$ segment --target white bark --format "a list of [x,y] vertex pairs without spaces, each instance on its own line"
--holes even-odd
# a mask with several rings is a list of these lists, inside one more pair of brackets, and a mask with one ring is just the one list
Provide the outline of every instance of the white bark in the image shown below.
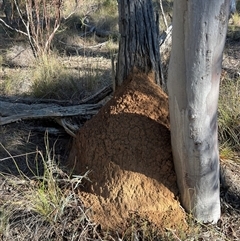
[[229,0],[220,0],[216,1],[202,0],[178,0],[174,2],[173,25],[173,44],[169,68],[168,85],[170,111],[171,135],[174,161],[178,184],[180,191],[182,204],[187,211],[193,214],[196,219],[200,221],[216,223],[220,217],[219,164],[219,157],[217,131],[217,108],[222,57],[227,28],[229,9]]

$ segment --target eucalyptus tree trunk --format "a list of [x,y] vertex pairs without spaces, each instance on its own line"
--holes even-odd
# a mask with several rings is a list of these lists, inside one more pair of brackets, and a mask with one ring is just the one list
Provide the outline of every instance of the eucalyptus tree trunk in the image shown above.
[[222,58],[226,35],[230,5],[229,4],[230,0],[179,0],[174,1],[173,20],[173,41],[172,50],[169,68],[168,85],[170,111],[171,133],[171,137],[174,161],[181,198],[182,204],[188,212],[192,213],[197,220],[205,222],[211,222],[216,223],[220,217],[219,164],[219,157],[217,127],[217,111]]
[[159,85],[160,81],[160,62],[159,43],[158,39],[159,35],[158,24],[158,19],[155,19],[151,0],[122,0],[118,1],[119,21],[119,29],[121,37],[120,38],[118,60],[116,74],[116,86],[120,86],[130,73],[135,69],[137,69],[147,74],[152,71],[155,73],[156,81]]

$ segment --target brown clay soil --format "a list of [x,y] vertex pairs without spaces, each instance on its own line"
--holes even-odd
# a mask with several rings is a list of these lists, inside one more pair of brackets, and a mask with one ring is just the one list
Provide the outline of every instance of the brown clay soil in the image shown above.
[[183,231],[186,227],[185,215],[177,199],[178,193],[171,150],[169,124],[168,101],[168,97],[152,80],[151,76],[147,76],[143,74],[137,73],[129,78],[115,93],[114,97],[102,108],[98,114],[85,124],[85,125],[79,132],[74,142],[70,157],[70,164],[75,166],[75,170],[78,174],[82,174],[91,169],[89,176],[91,182],[87,182],[84,186],[85,190],[81,193],[81,197],[87,207],[91,207],[94,221],[100,223],[104,228],[116,230],[124,229],[134,213],[137,213],[138,217],[145,219],[155,224],[160,228],[177,228]]

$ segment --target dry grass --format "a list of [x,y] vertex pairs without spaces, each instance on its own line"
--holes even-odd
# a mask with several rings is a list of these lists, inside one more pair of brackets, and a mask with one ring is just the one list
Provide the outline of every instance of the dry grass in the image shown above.
[[[118,47],[117,43],[110,37],[109,39],[101,38],[94,35],[90,36],[79,36],[84,29],[78,27],[81,23],[83,17],[90,13],[91,15],[91,23],[106,30],[109,30],[117,27],[117,6],[115,0],[100,2],[96,0],[87,2],[83,1],[79,2],[79,7],[75,9],[75,1],[70,1],[64,4],[64,10],[63,15],[68,18],[58,32],[54,44],[52,53],[48,56],[44,55],[36,60],[34,60],[30,49],[23,40],[15,44],[14,42],[5,55],[3,61],[3,55],[1,55],[2,62],[11,68],[6,67],[1,75],[1,86],[0,90],[2,95],[10,96],[23,95],[30,95],[41,98],[50,98],[77,101],[104,86],[109,84],[111,80],[111,56],[115,55]],[[9,39],[2,39],[3,44],[4,40],[9,43]],[[115,15],[116,21],[111,18]]]
[[[33,96],[39,98],[56,99],[63,100],[78,101],[84,97],[89,95],[95,92],[104,86],[110,84],[111,80],[111,60],[98,56],[100,57],[68,56],[61,57],[54,54],[50,55],[44,56],[31,62],[31,67],[20,67],[5,68],[1,81],[2,83],[0,89],[2,95],[9,96],[19,96],[24,95]],[[110,52],[111,44],[110,42],[107,50]],[[14,47],[15,55],[19,54]],[[25,55],[23,51],[21,54],[23,59]],[[18,64],[22,64],[20,58]]]
[[51,55],[46,55],[36,60],[34,67],[31,72],[32,76],[31,80],[32,80],[31,94],[36,97],[40,98],[59,99],[69,99],[68,93],[73,93],[76,91],[78,91],[77,80],[74,80],[60,60],[57,56]]
[[36,97],[43,98],[50,98],[62,100],[66,100],[77,101],[95,92],[104,86],[108,85],[111,81],[110,70],[110,60],[107,60],[100,57],[92,58],[91,57],[87,58],[81,56],[60,58],[55,56],[45,56],[44,58],[38,61],[32,71],[32,78],[33,84],[31,90],[31,94]]
[[[113,240],[117,241],[121,240],[130,241],[143,240],[150,241],[189,240],[187,241],[200,240],[234,240],[234,230],[238,227],[231,224],[238,216],[233,212],[234,208],[230,207],[227,203],[223,202],[222,207],[225,212],[232,212],[226,219],[222,218],[217,225],[207,225],[196,223],[190,215],[188,220],[189,228],[189,232],[182,232],[179,230],[166,229],[164,234],[159,232],[159,227],[153,225],[147,220],[141,219],[136,213],[128,220],[129,224],[129,228],[125,232],[120,234],[115,231],[111,231],[101,230],[100,225],[92,222],[88,216],[90,209],[87,209],[81,201],[81,195],[78,191],[84,179],[88,180],[87,173],[82,176],[76,176],[68,174],[57,166],[57,158],[54,153],[55,146],[50,150],[47,134],[45,137],[45,145],[46,149],[44,154],[40,151],[36,151],[35,159],[38,159],[44,165],[41,171],[38,166],[35,171],[32,168],[32,177],[25,175],[18,167],[18,162],[15,163],[19,175],[13,175],[1,173],[1,186],[0,190],[1,194],[0,205],[0,235],[3,240],[30,240],[74,240]],[[9,152],[5,149],[8,153],[10,159],[14,159]]]
[[238,12],[235,12],[232,16],[232,21],[231,25],[234,25],[239,27],[240,25],[240,16]]
[[[56,163],[56,158],[54,154],[54,150],[49,149],[48,139],[46,135],[45,143],[46,147],[46,151],[45,155],[38,150],[35,158],[40,160],[43,164],[43,171],[41,175],[37,167],[36,171],[32,170],[32,176],[31,178],[24,174],[18,167],[17,161],[15,164],[19,172],[19,176],[1,173],[2,182],[0,192],[1,192],[0,225],[0,234],[3,240],[80,240],[88,238],[93,238],[99,235],[96,230],[98,226],[88,219],[87,214],[88,210],[84,206],[80,199],[77,190],[83,179],[87,179],[87,173],[82,176],[71,176],[61,170]],[[10,158],[14,159],[11,155]]]
[[[0,143],[6,143],[0,147],[0,159],[7,158],[13,162],[18,175],[10,175],[5,173],[1,174],[0,225],[0,239],[5,240],[127,240],[135,241],[142,240],[236,240],[240,237],[235,231],[239,232],[238,227],[239,212],[223,201],[222,207],[225,217],[215,226],[209,226],[195,223],[193,219],[189,216],[190,232],[176,235],[176,230],[167,230],[164,236],[158,234],[158,227],[154,227],[145,220],[139,220],[137,216],[130,220],[129,228],[123,236],[117,238],[118,234],[115,232],[115,239],[107,233],[103,233],[99,226],[91,222],[87,215],[90,210],[85,208],[77,191],[77,187],[86,176],[74,177],[66,173],[59,168],[54,150],[50,150],[49,144],[45,141],[46,150],[36,151],[36,145],[23,138],[24,134],[20,130],[10,133],[8,129],[1,127]],[[113,39],[103,39],[94,35],[81,37],[79,34],[82,30],[80,26],[83,17],[90,11],[90,23],[104,30],[117,30],[117,6],[115,0],[86,0],[80,1],[80,5],[76,12],[69,19],[56,35],[55,49],[51,55],[43,57],[33,62],[25,43],[19,47],[19,43],[12,44],[6,53],[0,55],[0,95],[10,96],[27,95],[43,98],[63,99],[75,102],[104,86],[109,84],[111,80],[111,57],[117,53],[118,43]],[[219,138],[221,142],[221,158],[239,161],[238,157],[240,142],[240,80],[239,76],[233,77],[232,72],[228,72],[221,84],[219,107]],[[15,156],[22,154],[26,156],[25,162],[32,162],[28,169],[32,172],[30,177],[23,172]],[[229,36],[235,38],[239,33],[239,14],[234,14],[233,23],[230,27]],[[72,11],[75,1],[70,1],[64,7],[64,16],[67,17]],[[171,1],[162,1],[167,13],[171,12]],[[103,42],[107,42],[100,48],[91,48]],[[234,73],[238,72],[239,66],[235,66]],[[158,6],[158,0],[154,4]],[[82,46],[79,52],[78,46]],[[30,143],[31,149],[27,149]]]
[[240,145],[240,77],[235,79],[226,79],[222,81],[220,89],[219,110],[219,120],[218,118],[219,126],[219,134],[220,142],[224,145],[230,147],[234,150],[240,151],[239,147]]
[[71,241],[80,240],[124,240],[135,241],[140,239],[149,240],[175,240],[176,235],[174,230],[167,230],[165,235],[160,234],[158,227],[152,225],[149,221],[140,219],[137,215],[133,215],[129,222],[129,227],[125,232],[120,234],[116,231],[112,230],[101,230],[101,225],[94,223],[89,219],[88,215],[91,210],[85,207],[81,200],[81,194],[78,189],[82,184],[83,180],[88,180],[88,172],[81,176],[75,176],[67,173],[59,168],[54,151],[55,147],[49,149],[48,137],[46,134],[45,139],[45,145],[46,149],[44,154],[40,151],[36,151],[35,159],[43,165],[42,169],[37,166],[35,170],[32,169],[31,177],[25,174],[21,169],[6,148],[2,146],[5,151],[9,154],[9,159],[13,159],[15,166],[18,171],[18,175],[0,173],[1,182],[0,193],[1,191],[0,208],[0,235],[3,240],[11,241],[14,240],[37,240],[73,240]]

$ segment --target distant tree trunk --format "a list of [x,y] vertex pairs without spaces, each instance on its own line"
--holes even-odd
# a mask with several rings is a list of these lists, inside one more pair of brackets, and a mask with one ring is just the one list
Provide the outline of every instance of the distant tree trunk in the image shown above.
[[222,58],[227,28],[230,5],[230,0],[220,0],[216,1],[202,0],[178,0],[174,2],[173,19],[173,43],[169,68],[168,85],[170,112],[171,132],[171,136],[175,168],[183,206],[199,221],[216,223],[220,216],[219,165],[219,157],[217,127],[217,111]]
[[120,86],[126,78],[135,68],[144,72],[144,73],[148,73],[151,71],[155,72],[156,81],[159,85],[160,81],[160,58],[158,36],[159,38],[158,21],[154,17],[152,2],[151,0],[122,0],[118,1],[119,19],[119,29],[121,36],[119,46],[118,62],[117,66],[116,77],[116,86]]

